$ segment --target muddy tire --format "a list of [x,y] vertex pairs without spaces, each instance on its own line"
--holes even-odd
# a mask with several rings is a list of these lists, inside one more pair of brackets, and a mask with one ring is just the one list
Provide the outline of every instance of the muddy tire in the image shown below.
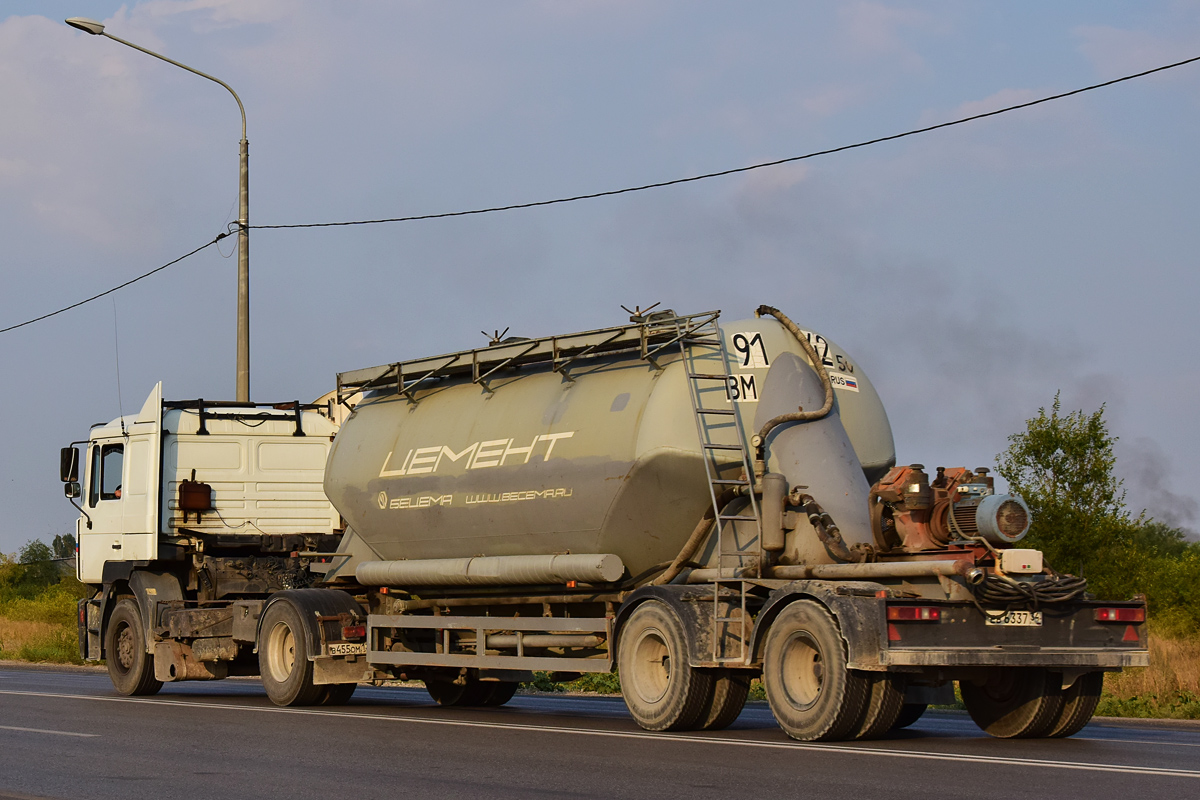
[[481,682],[481,686],[487,687],[487,692],[480,704],[484,706],[493,707],[503,706],[512,699],[520,685],[519,682],[503,681],[495,682]]
[[862,719],[851,734],[849,738],[865,740],[876,739],[884,735],[894,728],[904,707],[904,680],[900,676],[884,672],[862,673],[871,683],[867,702]]
[[811,601],[797,601],[783,609],[771,624],[764,642],[763,679],[769,703],[776,720],[788,735],[801,741],[827,741],[843,739],[850,735],[863,716],[871,684],[862,674],[848,669],[845,647],[834,618],[821,606]]
[[700,730],[721,730],[733,723],[741,713],[747,699],[751,682],[751,674],[748,670],[734,669],[711,669],[712,686],[711,699],[706,702],[706,707],[696,727]]
[[672,610],[662,602],[650,600],[637,607],[621,627],[618,644],[619,650],[618,663],[624,700],[632,717],[642,729],[657,731],[694,729],[706,714],[712,694],[712,674],[707,670],[692,668],[689,664],[686,635],[682,624]]
[[424,681],[426,689],[432,699],[441,706],[460,706],[477,704],[470,695],[478,692],[478,684],[474,682],[459,684],[450,679],[426,678]]
[[156,694],[162,687],[162,682],[156,680],[153,656],[147,650],[145,631],[139,607],[133,598],[126,598],[119,600],[110,616],[105,638],[105,649],[107,668],[113,685],[120,694],[128,696],[143,696]]
[[1092,672],[1079,676],[1072,686],[1063,692],[1063,703],[1061,712],[1047,735],[1053,738],[1069,737],[1079,732],[1091,719],[1094,714],[1102,693],[1104,672]]
[[1058,721],[1063,705],[1063,694],[1056,678],[1051,679],[1047,670],[1039,668],[1010,668],[996,671],[986,683],[960,681],[960,691],[966,709],[979,727],[991,736],[999,738],[1037,738],[1047,736]]
[[897,719],[892,726],[892,730],[899,730],[909,727],[917,722],[924,714],[928,708],[928,705],[923,703],[905,703],[902,707]]
[[276,601],[269,606],[261,622],[258,646],[259,669],[264,689],[273,703],[279,706],[297,706],[314,705],[324,700],[328,687],[313,685],[313,664],[309,659],[309,641],[302,616],[290,601]]

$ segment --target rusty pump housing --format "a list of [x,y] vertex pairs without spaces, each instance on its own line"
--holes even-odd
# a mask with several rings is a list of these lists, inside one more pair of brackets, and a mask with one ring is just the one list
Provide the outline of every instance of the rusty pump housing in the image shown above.
[[1031,514],[1024,500],[1015,495],[994,493],[994,480],[985,468],[976,469],[939,467],[932,482],[921,464],[893,467],[870,490],[871,526],[879,551],[911,553],[946,549],[951,543],[984,540],[990,544],[1008,546],[1020,541],[1030,529]]

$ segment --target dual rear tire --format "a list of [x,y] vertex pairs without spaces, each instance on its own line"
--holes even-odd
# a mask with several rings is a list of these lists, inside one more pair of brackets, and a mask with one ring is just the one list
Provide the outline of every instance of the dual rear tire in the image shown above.
[[427,678],[425,682],[426,688],[432,699],[440,705],[445,706],[480,707],[497,707],[506,704],[514,695],[519,686],[519,682],[501,681],[483,681],[476,679],[470,679],[462,683],[444,679]]
[[270,700],[277,706],[345,705],[356,690],[357,683],[315,685],[313,663],[310,658],[310,631],[306,630],[304,618],[292,602],[285,600],[269,604],[260,627],[258,650],[259,669],[264,688]]
[[999,738],[1059,738],[1073,735],[1081,730],[1093,716],[1099,701],[1103,685],[1103,672],[1081,674],[1070,687],[1063,689],[1060,675],[1041,668],[1020,668],[997,671],[983,682],[960,681],[960,690],[964,704],[975,723],[989,735]]

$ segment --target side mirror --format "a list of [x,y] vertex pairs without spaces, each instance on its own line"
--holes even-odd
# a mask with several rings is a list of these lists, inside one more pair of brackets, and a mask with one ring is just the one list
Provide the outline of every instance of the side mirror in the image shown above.
[[[77,482],[79,479],[79,451],[74,447],[66,447],[61,449],[60,454],[60,479],[65,483]],[[79,495],[67,495],[76,497]]]
[[81,495],[81,487],[79,482],[75,481],[71,481],[64,484],[64,494],[66,498],[73,500],[79,498]]

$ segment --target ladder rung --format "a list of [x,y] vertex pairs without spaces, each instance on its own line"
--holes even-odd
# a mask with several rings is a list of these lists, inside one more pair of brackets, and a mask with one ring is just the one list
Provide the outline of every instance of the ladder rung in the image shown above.
[[713,380],[728,381],[730,377],[729,375],[717,374],[693,373],[689,373],[687,377],[694,380]]
[[743,451],[743,448],[739,445],[706,444],[702,446],[707,449],[718,450]]
[[727,409],[710,409],[698,408],[695,413],[702,414],[708,414],[730,416],[735,415],[735,411]]
[[723,520],[741,520],[752,521],[757,520],[757,517],[752,515],[719,515],[718,519]]
[[741,486],[750,485],[749,480],[721,479],[715,479],[710,482],[715,485],[728,485]]
[[722,342],[718,339],[705,339],[689,338],[687,341],[688,344],[695,344],[715,346],[722,344]]

